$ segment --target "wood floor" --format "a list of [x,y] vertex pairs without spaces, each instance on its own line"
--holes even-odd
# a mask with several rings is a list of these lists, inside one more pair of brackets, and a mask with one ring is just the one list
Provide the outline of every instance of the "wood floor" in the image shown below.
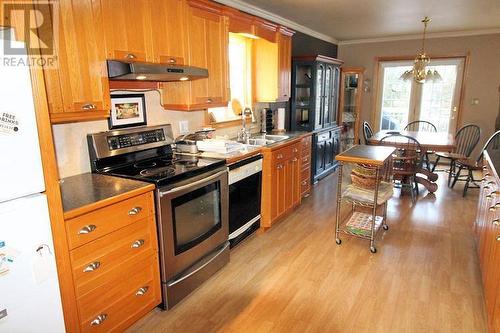
[[343,237],[342,246],[335,245],[334,237],[335,205],[334,200],[335,176],[328,177],[315,186],[312,194],[296,212],[264,234],[255,235],[231,251],[231,263],[168,313],[156,310],[132,327],[129,332],[377,332],[487,332],[480,276],[471,227],[476,211],[477,189],[471,189],[466,199],[461,198],[461,184],[452,191],[445,186],[444,174],[440,173],[440,188],[434,196],[422,190],[414,208],[407,193],[399,200],[399,189],[389,204],[388,215],[389,231],[379,235],[376,255],[369,252],[367,241]]

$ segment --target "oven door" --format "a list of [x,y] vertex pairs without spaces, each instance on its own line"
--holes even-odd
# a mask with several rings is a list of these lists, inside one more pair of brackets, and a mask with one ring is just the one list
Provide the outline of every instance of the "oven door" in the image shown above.
[[221,245],[228,241],[228,175],[226,167],[207,173],[203,174],[168,188],[159,188],[158,199],[158,221],[162,277],[163,283],[170,280]]

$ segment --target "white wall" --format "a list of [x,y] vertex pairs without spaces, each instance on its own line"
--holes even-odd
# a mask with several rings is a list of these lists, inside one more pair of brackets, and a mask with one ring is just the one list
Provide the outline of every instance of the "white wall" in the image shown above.
[[[108,123],[105,119],[98,121],[52,125],[60,179],[70,176],[91,171],[86,138],[87,134],[108,130]],[[164,110],[160,104],[160,96],[158,92],[154,91],[146,92],[146,103],[147,121],[148,125],[171,124],[175,139],[179,134],[179,127],[178,122],[181,120],[188,120],[190,131],[198,129],[204,126],[205,118],[204,111],[196,111],[188,112]],[[228,137],[236,137],[239,126],[217,130],[216,135],[228,135]],[[266,104],[257,104],[255,107],[257,111],[266,106]],[[257,124],[252,124],[258,131]]]

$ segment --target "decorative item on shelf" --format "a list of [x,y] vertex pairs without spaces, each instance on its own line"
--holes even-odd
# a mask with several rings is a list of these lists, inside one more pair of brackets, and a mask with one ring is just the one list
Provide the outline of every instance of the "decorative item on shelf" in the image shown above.
[[426,32],[428,24],[431,20],[427,15],[421,22],[424,23],[424,27],[422,41],[422,45],[421,52],[415,57],[413,68],[404,72],[400,78],[405,81],[409,80],[413,78],[415,82],[422,84],[427,81],[437,82],[442,80],[441,75],[435,70],[428,69],[426,72],[426,66],[428,66],[430,62],[430,58],[425,52],[425,42]]
[[146,113],[145,96],[144,94],[115,94],[111,96],[111,113],[108,124],[110,129],[114,129],[130,127],[147,125]]

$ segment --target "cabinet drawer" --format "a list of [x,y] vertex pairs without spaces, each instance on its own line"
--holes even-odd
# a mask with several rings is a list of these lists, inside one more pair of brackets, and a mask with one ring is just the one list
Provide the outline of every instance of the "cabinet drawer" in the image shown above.
[[66,226],[68,241],[70,249],[73,249],[84,244],[103,236],[113,231],[140,220],[153,214],[153,202],[152,193],[150,192],[145,194],[125,200],[115,204],[105,207],[84,215],[66,221]]
[[78,299],[81,332],[121,332],[133,322],[141,317],[161,302],[158,262],[157,254],[147,257],[141,264],[137,264],[132,271],[120,276],[115,280],[102,285],[83,296]]
[[311,155],[310,154],[306,154],[301,157],[301,170],[304,170],[310,168],[311,159]]
[[331,132],[327,132],[323,133],[317,135],[317,140],[318,142],[322,142],[327,140],[330,139],[331,135]]
[[301,142],[301,149],[304,151],[309,151],[311,147],[311,136],[309,136],[307,137],[302,139]]
[[312,169],[308,168],[303,170],[302,169],[300,178],[301,182],[302,182],[302,181],[310,179],[311,175],[311,170]]
[[[127,226],[90,243],[84,245],[70,252],[75,288],[77,295],[81,295],[94,288],[104,282],[105,283],[114,276],[120,276],[115,273],[122,269],[123,262],[138,256],[146,256],[157,251],[156,229],[153,217],[149,217],[145,219]],[[126,276],[128,272],[123,272]]]
[[309,192],[310,190],[310,177],[309,177],[306,179],[301,180],[300,187],[301,197],[304,194]]
[[298,156],[300,150],[299,148],[299,144],[292,144],[294,145],[287,146],[283,148],[281,148],[277,150],[272,153],[272,158],[273,162],[281,162],[289,159],[295,156]]

